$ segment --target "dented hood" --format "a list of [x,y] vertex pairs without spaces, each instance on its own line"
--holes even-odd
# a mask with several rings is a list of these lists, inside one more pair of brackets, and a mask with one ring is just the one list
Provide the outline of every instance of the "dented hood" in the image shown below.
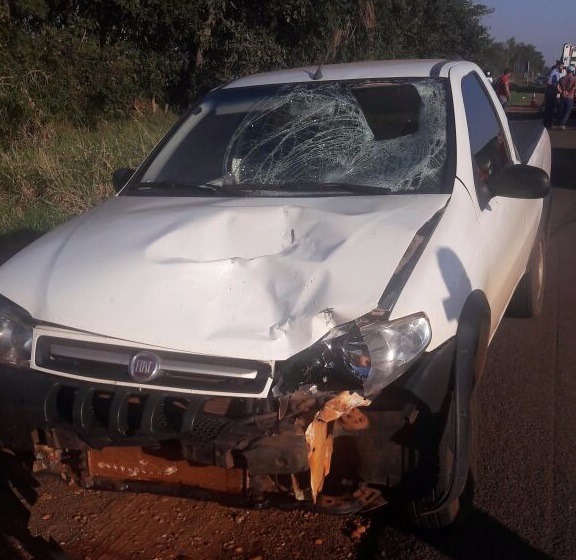
[[195,353],[266,360],[285,359],[311,345],[335,325],[352,320],[375,308],[390,278],[417,230],[448,202],[448,195],[402,195],[384,196],[276,199],[266,198],[177,198],[117,197],[43,236],[0,268],[0,293],[29,311],[36,320],[143,344]]

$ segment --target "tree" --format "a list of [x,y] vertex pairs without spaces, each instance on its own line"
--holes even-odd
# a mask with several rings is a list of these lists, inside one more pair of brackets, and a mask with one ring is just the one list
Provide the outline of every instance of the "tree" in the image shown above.
[[[212,87],[242,75],[277,68],[325,63],[392,58],[443,57],[458,56],[476,61],[485,61],[495,52],[492,41],[481,20],[491,9],[468,0],[286,0],[281,3],[270,0],[77,0],[0,0],[0,76],[14,76],[18,84],[9,96],[0,84],[0,112],[13,103],[36,108],[43,117],[58,116],[86,121],[97,116],[123,115],[134,97],[147,97],[183,106]],[[526,48],[516,56],[526,58],[535,54]],[[42,77],[41,83],[25,77]]]
[[504,42],[494,42],[488,50],[482,62],[484,67],[492,69],[496,73],[502,71],[505,67],[510,67],[517,76],[525,75],[529,78],[546,71],[546,67],[543,55],[534,45],[522,43],[517,43],[515,38],[513,37]]

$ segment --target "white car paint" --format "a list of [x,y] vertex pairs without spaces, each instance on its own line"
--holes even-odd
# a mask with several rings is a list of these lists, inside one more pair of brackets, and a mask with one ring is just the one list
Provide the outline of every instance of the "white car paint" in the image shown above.
[[317,66],[275,71],[248,76],[237,80],[225,86],[226,88],[243,87],[259,85],[282,83],[305,82],[316,76],[315,80],[320,81],[359,79],[382,78],[392,77],[396,78],[429,77],[432,69],[437,65],[440,69],[438,77],[446,77],[454,64],[463,64],[457,62],[451,63],[441,59],[429,60],[414,60],[401,59],[385,61],[367,61],[321,66],[319,75]]
[[[468,126],[460,84],[462,79],[471,72],[470,65],[465,64],[450,69],[450,77],[452,87],[456,129],[456,141],[458,153],[456,175],[470,192],[482,234],[467,245],[467,252],[472,253],[475,247],[487,246],[487,254],[471,264],[470,274],[477,266],[483,267],[484,280],[477,286],[485,292],[491,308],[491,328],[490,337],[492,337],[504,314],[515,288],[525,271],[539,226],[543,203],[541,199],[532,199],[492,197],[486,208],[480,208],[475,192]],[[485,82],[486,90],[491,97],[503,130],[510,159],[514,163],[521,163],[515,149],[506,114],[493,88],[488,82],[484,74],[480,72],[477,77]],[[543,134],[540,139],[540,143],[536,148],[529,163],[545,170],[550,177],[551,169],[551,153],[549,135]]]
[[116,197],[40,239],[0,269],[1,292],[40,321],[108,337],[186,352],[262,360],[283,360],[308,347],[336,325],[352,320],[374,309],[384,289],[417,230],[448,202],[448,195],[403,195],[387,196],[284,199],[268,198],[174,198]]

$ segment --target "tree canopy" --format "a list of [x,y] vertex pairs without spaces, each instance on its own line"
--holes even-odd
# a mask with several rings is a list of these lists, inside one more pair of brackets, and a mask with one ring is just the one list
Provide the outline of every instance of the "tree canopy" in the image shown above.
[[507,67],[511,68],[516,73],[522,75],[535,75],[545,71],[545,62],[542,53],[537,50],[533,45],[516,42],[515,38],[511,38],[504,42],[494,42],[489,48],[486,54],[486,67],[501,70]]
[[63,118],[84,123],[96,118],[124,115],[138,96],[181,108],[212,87],[239,76],[270,69],[333,62],[394,58],[427,58],[460,56],[483,64],[494,54],[494,44],[481,20],[491,9],[468,0],[285,0],[281,3],[268,0],[69,0],[0,0],[0,119],[8,123],[5,133],[40,122],[44,118]]

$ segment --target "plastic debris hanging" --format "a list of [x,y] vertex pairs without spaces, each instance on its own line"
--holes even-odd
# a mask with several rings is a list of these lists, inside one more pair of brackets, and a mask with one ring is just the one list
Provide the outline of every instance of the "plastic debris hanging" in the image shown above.
[[358,393],[344,391],[326,402],[316,414],[313,420],[306,429],[306,438],[309,448],[310,484],[314,503],[322,490],[325,477],[329,474],[333,447],[333,438],[329,429],[331,423],[359,407],[371,405],[371,400],[366,399]]

